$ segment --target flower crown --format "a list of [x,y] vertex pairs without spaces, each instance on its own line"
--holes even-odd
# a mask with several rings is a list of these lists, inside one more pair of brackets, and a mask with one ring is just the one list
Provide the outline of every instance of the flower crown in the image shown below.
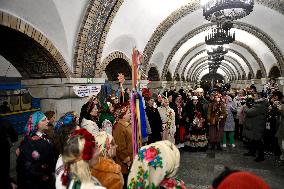
[[93,149],[96,145],[95,141],[94,136],[85,129],[84,128],[80,128],[82,129],[75,130],[71,136],[71,138],[74,137],[79,136],[83,136],[83,137],[85,140],[84,149],[83,147],[82,155],[82,159],[87,161],[91,159],[93,154]]
[[[72,138],[78,136],[82,136],[85,140],[84,148],[83,149],[81,159],[87,161],[91,159],[93,155],[93,149],[96,145],[95,140],[92,134],[89,133],[86,129],[82,128],[77,130],[76,130],[72,133],[70,138]],[[65,165],[64,172],[61,177],[61,179],[62,185],[67,186],[70,181],[69,172],[70,171],[70,167]]]

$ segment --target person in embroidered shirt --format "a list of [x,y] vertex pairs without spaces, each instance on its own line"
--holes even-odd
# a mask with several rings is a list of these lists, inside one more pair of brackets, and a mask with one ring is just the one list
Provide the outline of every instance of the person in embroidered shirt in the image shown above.
[[79,129],[79,119],[76,112],[67,112],[66,114],[59,119],[55,127],[54,144],[54,148],[57,159],[55,173],[55,185],[57,189],[59,187],[64,188],[61,181],[61,177],[64,171],[64,167],[62,158],[62,154],[65,146],[66,146],[67,141],[72,133],[76,130],[74,129]]
[[175,137],[174,137],[176,132],[175,117],[175,113],[173,109],[169,107],[169,100],[166,98],[164,98],[163,102],[163,106],[158,108],[162,122],[162,131],[163,129],[162,136],[162,140],[168,140],[175,144]]
[[89,133],[86,129],[80,128],[82,129],[75,130],[68,140],[63,152],[62,157],[63,162],[65,167],[64,172],[61,178],[62,186],[58,186],[57,189],[61,189],[67,186],[67,188],[86,189],[105,189],[101,184],[96,178],[91,176],[91,172],[90,169],[97,163],[98,159],[99,151],[96,147],[95,140],[91,133]]
[[26,134],[24,138],[16,152],[18,156],[16,168],[17,172],[18,186],[19,189],[25,189],[29,188],[36,189],[53,189],[55,185],[54,184],[54,180],[53,173],[55,165],[55,159],[52,145],[43,132],[43,130],[48,128],[48,120],[45,115],[41,111],[37,111],[30,116],[27,124],[25,128],[25,132]]
[[154,188],[177,189],[185,189],[185,185],[183,181],[175,177],[179,167],[180,163],[180,153],[174,144],[167,140],[163,140],[165,141],[161,141],[145,146],[141,147],[134,159],[128,179],[128,189],[147,188]]

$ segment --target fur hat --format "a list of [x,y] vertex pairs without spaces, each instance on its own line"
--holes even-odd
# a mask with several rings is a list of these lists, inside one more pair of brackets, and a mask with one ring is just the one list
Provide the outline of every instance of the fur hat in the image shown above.
[[162,185],[162,186],[166,186],[170,183],[176,183],[176,185],[170,188],[185,188],[183,182],[173,182],[173,180],[177,180],[174,177],[179,167],[180,161],[180,153],[174,144],[169,141],[164,140],[145,146],[140,149],[133,162],[130,173],[128,179],[128,189],[136,189],[139,185],[139,188],[157,188]]

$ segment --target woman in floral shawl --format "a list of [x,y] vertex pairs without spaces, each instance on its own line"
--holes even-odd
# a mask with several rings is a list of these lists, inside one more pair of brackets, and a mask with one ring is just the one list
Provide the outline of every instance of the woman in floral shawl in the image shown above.
[[162,136],[162,140],[168,140],[175,144],[175,134],[176,130],[175,119],[175,113],[173,109],[169,107],[169,100],[165,98],[163,101],[163,106],[158,108],[162,122],[162,131],[163,129]]
[[161,141],[142,147],[139,151],[134,160],[128,179],[128,189],[147,188],[156,188],[177,189],[177,188],[181,189],[185,189],[185,185],[183,181],[175,177],[179,167],[180,161],[180,153],[174,144],[169,141],[165,140],[166,141]]

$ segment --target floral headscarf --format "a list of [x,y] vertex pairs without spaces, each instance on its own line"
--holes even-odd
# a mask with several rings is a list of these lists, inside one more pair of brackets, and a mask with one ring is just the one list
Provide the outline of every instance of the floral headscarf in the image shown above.
[[184,182],[177,179],[173,178],[178,170],[180,162],[180,151],[176,148],[174,144],[169,141],[165,140],[166,141],[161,141],[142,147],[139,151],[134,160],[128,179],[128,189],[145,188],[157,188],[160,186],[167,188],[171,188],[174,189],[178,188],[185,189]]
[[54,131],[58,131],[62,126],[63,125],[67,125],[73,122],[76,122],[78,118],[78,116],[76,112],[67,112],[66,114],[59,119],[54,129],[56,130]]
[[111,152],[111,143],[113,139],[113,137],[109,134],[108,134],[104,131],[102,131],[95,134],[95,136],[96,146],[100,149],[100,153],[103,157],[104,156],[110,157],[112,155]]
[[26,135],[30,135],[31,136],[35,134],[36,133],[38,129],[37,125],[40,121],[41,120],[46,117],[42,112],[38,111],[30,115],[28,122],[24,130],[26,134]]

